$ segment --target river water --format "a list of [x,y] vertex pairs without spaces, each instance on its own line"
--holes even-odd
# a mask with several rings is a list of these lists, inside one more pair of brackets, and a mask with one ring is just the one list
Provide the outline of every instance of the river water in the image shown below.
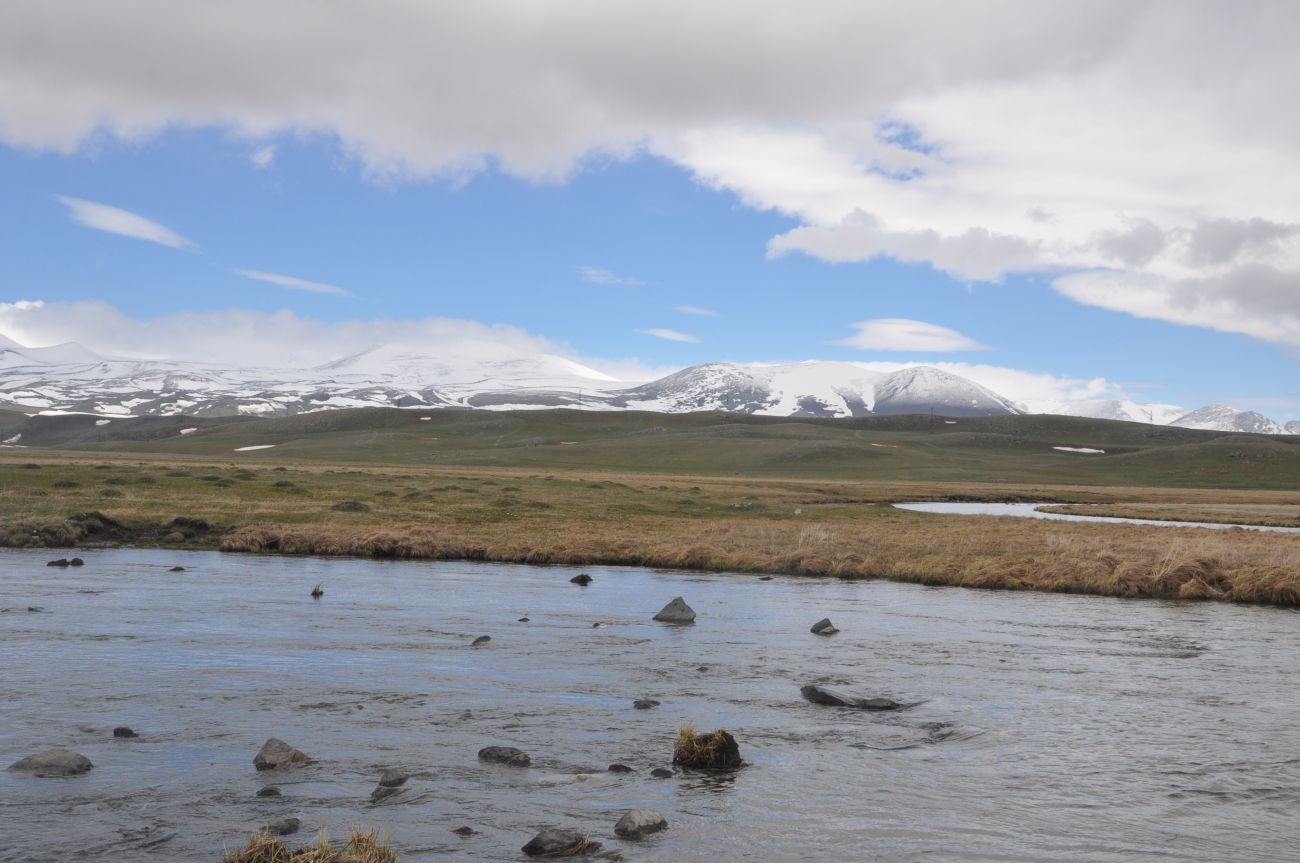
[[1267,532],[1300,533],[1300,528],[1279,526],[1230,524],[1226,523],[1164,520],[1118,517],[1070,513],[1045,512],[1038,508],[1052,504],[1037,503],[956,502],[918,502],[893,504],[894,508],[923,513],[1013,517],[1049,520],[1075,521],[1146,525],[1164,527],[1224,529],[1237,529]]
[[[636,861],[1294,861],[1300,836],[1299,616],[1290,610],[801,579],[596,568],[589,588],[568,584],[573,568],[284,558],[124,549],[85,552],[82,569],[47,569],[48,552],[0,552],[0,758],[5,764],[52,746],[75,748],[97,765],[83,777],[42,780],[0,770],[0,861],[216,861],[263,823],[290,815],[302,819],[302,842],[325,828],[337,837],[356,825],[381,827],[405,861],[521,860],[520,847],[541,825],[573,826]],[[676,728],[683,722],[732,730],[749,765],[733,774],[650,778],[649,769],[667,765]],[[897,713],[867,713],[806,703],[798,686],[816,680],[848,692],[925,703]],[[272,776],[255,772],[251,757],[269,736],[279,736],[316,758],[316,763]],[[638,844],[614,839],[613,823],[630,807],[649,807],[667,816],[669,830]],[[518,745],[534,757],[528,769],[480,764],[475,752],[490,744]],[[401,794],[375,805],[368,800],[381,769],[401,765],[414,774]],[[701,615],[693,627],[653,624],[651,615],[679,594]],[[828,639],[810,634],[809,625],[827,614],[843,632]],[[136,740],[112,739],[116,724],[136,729]],[[257,799],[256,790],[274,782],[284,796]],[[656,710],[633,710],[642,696],[663,702]],[[611,761],[635,767],[630,775],[604,772]],[[326,592],[317,602],[306,595],[318,581]],[[478,832],[466,839],[451,832],[464,824]]]

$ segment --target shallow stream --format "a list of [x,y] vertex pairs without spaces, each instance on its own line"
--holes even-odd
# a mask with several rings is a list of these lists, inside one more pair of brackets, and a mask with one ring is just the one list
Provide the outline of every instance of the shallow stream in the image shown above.
[[[123,549],[85,552],[81,569],[46,568],[49,552],[0,552],[0,762],[59,745],[82,752],[96,767],[80,778],[38,779],[0,770],[0,861],[217,861],[263,823],[294,815],[304,823],[295,841],[356,826],[381,827],[404,861],[521,860],[520,848],[541,825],[574,826],[635,861],[1291,861],[1300,842],[1299,615],[1280,609],[935,588],[898,584],[593,568],[590,587],[571,585],[574,568],[285,558]],[[667,762],[681,722],[733,731],[750,765],[733,775],[649,776]],[[902,712],[872,713],[809,704],[798,691],[807,682],[922,704]],[[274,735],[314,756],[316,763],[272,776],[254,771],[252,755]],[[623,809],[649,807],[667,816],[669,830],[641,843],[620,842],[611,829]],[[533,755],[530,769],[481,764],[475,753],[489,744],[516,745]],[[401,793],[376,805],[368,799],[382,768],[404,766],[414,774]],[[693,627],[653,624],[651,615],[679,594],[700,613]],[[809,634],[810,625],[827,614],[843,632],[830,638]],[[118,724],[137,730],[137,740],[113,740]],[[283,789],[280,799],[254,796],[270,783]],[[653,710],[633,710],[637,697],[663,702]],[[611,761],[631,765],[631,774],[607,774]],[[478,832],[466,839],[451,832],[464,824]]]

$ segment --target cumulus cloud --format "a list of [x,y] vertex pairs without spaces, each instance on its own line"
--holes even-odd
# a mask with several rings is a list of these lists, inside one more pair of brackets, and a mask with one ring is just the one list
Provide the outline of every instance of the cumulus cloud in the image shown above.
[[233,269],[234,273],[249,279],[271,284],[293,290],[339,296],[351,296],[350,292],[340,287],[330,284],[307,280],[291,276],[254,270],[240,269]]
[[639,331],[645,334],[660,339],[669,341],[694,344],[700,341],[697,337],[675,330],[664,328],[650,328]]
[[603,268],[590,266],[579,266],[577,270],[581,278],[588,283],[602,285],[628,287],[640,287],[645,285],[644,281],[619,275],[609,270]]
[[840,340],[836,344],[863,350],[946,352],[985,350],[986,346],[952,329],[932,323],[902,318],[885,318],[859,322],[852,325],[857,331],[853,336]]
[[137,214],[123,209],[79,198],[59,195],[55,198],[67,207],[73,221],[85,227],[125,237],[147,241],[178,249],[193,248],[192,243],[171,229]]
[[[1112,0],[1064,4],[1022,0],[976,3],[826,0],[798,5],[729,0],[700,5],[686,0],[609,4],[507,0],[494,4],[256,2],[181,5],[169,0],[10,0],[0,11],[0,140],[19,147],[73,150],[89,138],[138,139],[173,125],[222,126],[264,142],[284,133],[319,133],[336,141],[369,172],[394,176],[459,176],[491,166],[529,178],[564,179],[585,161],[651,153],[686,168],[706,186],[731,191],[746,205],[787,215],[797,226],[773,239],[769,250],[848,262],[882,256],[931,264],[961,279],[995,281],[1018,271],[1101,275],[1066,282],[1074,299],[1112,307],[1110,271],[1232,308],[1238,332],[1269,330],[1273,305],[1230,274],[1255,264],[1286,272],[1300,269],[1300,201],[1300,113],[1284,109],[1300,96],[1300,7],[1283,1],[1242,4]],[[1152,309],[1150,313],[1183,324],[1194,316]]]
[[680,313],[696,316],[713,317],[720,317],[720,313],[714,310],[696,306],[685,305],[681,306],[677,306],[674,310]]

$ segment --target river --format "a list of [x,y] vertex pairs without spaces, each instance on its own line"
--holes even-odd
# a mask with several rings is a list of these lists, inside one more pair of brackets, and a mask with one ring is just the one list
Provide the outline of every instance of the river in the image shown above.
[[[1294,676],[1300,665],[1300,616],[1280,609],[835,581],[643,570],[291,558],[121,549],[85,551],[81,569],[46,568],[49,552],[0,552],[0,758],[6,764],[48,747],[65,746],[87,755],[96,768],[80,777],[47,780],[0,770],[0,861],[217,861],[260,825],[290,815],[303,820],[299,841],[360,825],[379,827],[404,861],[521,860],[520,848],[541,825],[574,826],[635,861],[701,861],[1291,861],[1300,838],[1300,736]],[[733,731],[749,764],[735,774],[651,778],[651,768],[666,766],[681,722]],[[799,685],[816,681],[855,694],[923,702],[910,710],[872,714],[802,701]],[[277,776],[255,772],[252,755],[275,735],[317,759]],[[632,806],[659,810],[670,829],[638,844],[617,840],[611,827]],[[481,764],[475,753],[490,744],[517,745],[534,758],[527,769]],[[403,792],[376,805],[368,800],[380,771],[390,765],[413,773]],[[693,627],[654,624],[650,616],[679,594],[700,613]],[[809,634],[810,625],[827,614],[842,631],[829,638]],[[118,724],[137,730],[137,740],[112,739]],[[567,582],[579,570],[595,577],[589,588]],[[283,789],[279,799],[254,796],[269,783]],[[663,702],[653,710],[633,710],[637,697]],[[607,774],[611,762],[630,764],[631,774]],[[478,832],[465,839],[451,832],[464,824]]]

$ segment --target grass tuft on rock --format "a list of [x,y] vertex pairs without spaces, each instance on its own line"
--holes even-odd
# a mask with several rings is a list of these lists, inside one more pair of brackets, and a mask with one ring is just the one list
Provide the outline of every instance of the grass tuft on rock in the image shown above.
[[725,730],[720,729],[710,733],[698,734],[691,725],[687,724],[680,727],[673,753],[673,763],[689,769],[729,770],[738,768],[743,765],[743,760],[740,756],[738,745],[733,736]]
[[379,839],[375,831],[354,830],[345,846],[337,847],[331,845],[326,834],[322,833],[314,844],[301,847],[293,852],[278,839],[265,833],[259,833],[253,836],[244,848],[226,855],[222,863],[396,863],[397,857],[388,844]]

